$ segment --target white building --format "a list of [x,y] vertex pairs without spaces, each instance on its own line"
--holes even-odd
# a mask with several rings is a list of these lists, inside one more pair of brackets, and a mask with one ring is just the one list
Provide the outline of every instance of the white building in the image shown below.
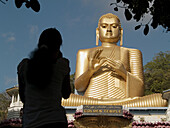
[[11,102],[9,107],[8,108],[8,112],[7,119],[16,118],[20,118],[21,114],[21,109],[23,108],[23,104],[20,99],[18,88],[18,86],[15,86],[6,90],[7,94],[11,97]]

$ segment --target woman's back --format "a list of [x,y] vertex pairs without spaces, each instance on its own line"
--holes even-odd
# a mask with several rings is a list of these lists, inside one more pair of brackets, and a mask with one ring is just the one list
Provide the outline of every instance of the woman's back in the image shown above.
[[40,88],[39,86],[32,85],[27,82],[26,76],[27,74],[26,73],[29,62],[28,58],[27,60],[24,59],[25,62],[21,62],[22,64],[20,68],[21,69],[20,74],[22,74],[22,78],[24,78],[25,88],[25,95],[24,114],[24,124],[25,128],[30,127],[35,127],[48,123],[53,123],[57,121],[62,122],[66,122],[65,111],[63,107],[61,106],[62,92],[62,88],[64,77],[70,72],[68,60],[64,58],[59,58],[53,65],[53,73],[51,77],[50,83],[45,87]]
[[62,42],[61,34],[57,29],[53,28],[45,29],[41,34],[39,39],[38,46],[31,54],[30,59],[23,59],[18,66],[18,72],[19,92],[21,100],[24,104],[23,113],[23,128],[43,128],[48,126],[52,126],[56,127],[60,126],[63,127],[67,127],[67,123],[66,114],[64,109],[61,105],[61,101],[62,97],[66,99],[69,98],[71,91],[69,73],[70,73],[69,62],[67,59],[63,58],[60,49]]

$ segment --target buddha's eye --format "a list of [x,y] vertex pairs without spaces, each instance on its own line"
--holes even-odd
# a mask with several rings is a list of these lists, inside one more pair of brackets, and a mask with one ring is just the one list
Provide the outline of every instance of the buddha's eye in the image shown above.
[[102,29],[103,28],[107,28],[107,24],[101,24]]
[[116,28],[117,28],[117,25],[114,25],[111,27]]

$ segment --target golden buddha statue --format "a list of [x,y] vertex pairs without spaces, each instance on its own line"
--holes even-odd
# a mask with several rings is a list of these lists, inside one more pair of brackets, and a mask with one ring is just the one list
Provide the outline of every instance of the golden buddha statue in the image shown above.
[[[160,107],[167,106],[167,101],[162,99],[161,94],[155,94],[144,96],[144,86],[143,73],[142,56],[141,52],[137,49],[133,49],[122,47],[122,43],[123,31],[119,18],[115,15],[109,13],[102,16],[99,20],[98,26],[96,30],[96,44],[98,45],[99,38],[102,44],[102,45],[94,48],[86,49],[82,49],[78,51],[77,56],[77,60],[75,76],[75,88],[80,92],[84,92],[84,96],[73,94],[71,94],[69,99],[65,100],[62,100],[62,105],[67,106],[93,105],[121,105],[129,107]],[[120,39],[120,46],[117,45],[117,43]]]

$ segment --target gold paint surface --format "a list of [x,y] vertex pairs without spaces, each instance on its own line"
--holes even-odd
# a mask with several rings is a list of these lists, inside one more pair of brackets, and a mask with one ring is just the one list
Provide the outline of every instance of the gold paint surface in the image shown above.
[[90,105],[121,105],[131,107],[160,107],[167,106],[167,101],[162,99],[161,94],[155,94],[143,97],[144,93],[144,87],[142,58],[142,54],[140,50],[136,49],[127,48],[118,46],[117,43],[121,38],[121,33],[122,29],[121,26],[120,21],[117,16],[109,13],[101,17],[99,21],[98,27],[96,30],[96,35],[100,40],[102,44],[101,46],[88,49],[82,49],[78,51],[77,56],[76,68],[75,77],[75,87],[79,92],[84,92],[84,96],[77,95],[71,94],[70,98],[66,100],[62,100],[62,104],[65,106],[69,106]]

